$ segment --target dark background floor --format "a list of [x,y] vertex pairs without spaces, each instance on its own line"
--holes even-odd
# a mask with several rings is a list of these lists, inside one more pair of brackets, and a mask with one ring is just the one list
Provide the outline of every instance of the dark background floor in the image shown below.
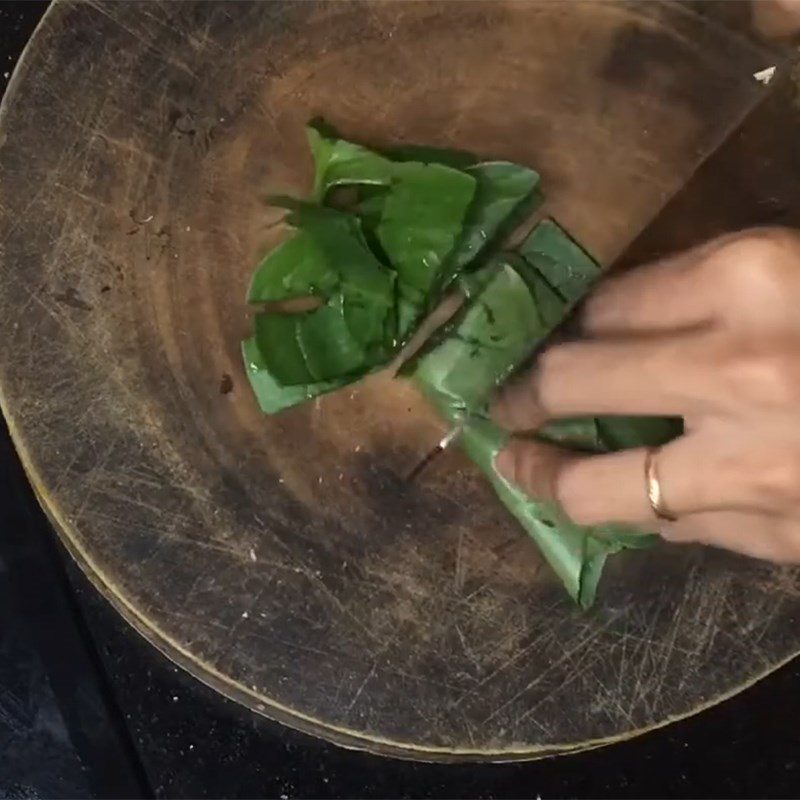
[[[270,723],[227,701],[177,669],[132,631],[91,587],[63,553],[35,501],[0,420],[0,798],[69,797],[431,797],[794,797],[800,794],[800,664],[790,665],[749,691],[697,717],[633,741],[581,755],[519,765],[429,765],[392,761],[341,750]],[[46,7],[46,2],[0,2],[0,95],[4,89],[19,53]]]

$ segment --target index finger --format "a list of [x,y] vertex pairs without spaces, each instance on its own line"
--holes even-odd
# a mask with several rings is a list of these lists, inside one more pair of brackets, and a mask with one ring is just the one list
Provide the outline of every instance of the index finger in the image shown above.
[[664,332],[694,327],[713,320],[716,308],[717,288],[712,281],[703,280],[703,267],[711,255],[729,241],[731,237],[723,237],[674,256],[632,269],[622,274],[610,277],[600,282],[584,303],[581,320],[583,330],[590,336],[628,335],[633,333]]
[[491,404],[491,417],[505,429],[520,431],[537,429],[546,419],[601,415],[684,416],[702,413],[714,405],[717,381],[708,363],[714,352],[714,342],[701,335],[689,333],[680,335],[574,342],[558,345],[542,353],[532,369],[515,376],[498,391]]

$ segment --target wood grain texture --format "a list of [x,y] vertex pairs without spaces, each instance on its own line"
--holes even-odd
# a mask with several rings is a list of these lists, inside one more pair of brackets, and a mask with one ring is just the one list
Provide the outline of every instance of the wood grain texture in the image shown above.
[[666,548],[613,560],[592,613],[578,612],[477,473],[454,451],[418,486],[407,488],[401,477],[437,437],[441,425],[409,388],[377,378],[272,419],[260,415],[242,374],[238,346],[249,325],[244,291],[256,258],[285,234],[262,199],[270,192],[304,192],[312,176],[302,125],[320,113],[347,135],[375,145],[408,142],[459,147],[541,168],[550,212],[606,263],[620,253],[760,96],[752,76],[767,56],[680,9],[653,4],[505,3],[59,3],[47,15],[12,82],[0,121],[0,380],[3,407],[29,474],[61,537],[100,589],[149,640],[201,679],[263,714],[350,746],[417,758],[516,758],[588,746],[691,714],[774,668],[799,648],[800,580],[795,572],[698,550]]

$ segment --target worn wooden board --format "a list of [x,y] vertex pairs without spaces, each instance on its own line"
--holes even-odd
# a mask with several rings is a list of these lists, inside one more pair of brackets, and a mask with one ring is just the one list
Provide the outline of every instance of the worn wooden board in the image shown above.
[[0,121],[0,400],[29,475],[60,536],[102,592],[150,641],[201,679],[257,711],[349,746],[418,758],[516,758],[589,746],[656,726],[717,701],[774,668],[799,648],[797,573],[700,550],[668,548],[613,560],[592,613],[576,610],[513,522],[465,460],[450,452],[422,484],[409,489],[400,478],[437,436],[439,424],[410,389],[376,380],[272,419],[260,416],[242,374],[237,344],[249,326],[243,295],[255,258],[283,234],[261,199],[271,191],[303,192],[312,173],[301,126],[316,113],[366,143],[451,145],[540,167],[549,199],[548,209],[605,262],[618,255],[758,99],[761,88],[751,77],[769,56],[683,10],[650,3],[86,3],[58,3],[50,10],[12,80]]

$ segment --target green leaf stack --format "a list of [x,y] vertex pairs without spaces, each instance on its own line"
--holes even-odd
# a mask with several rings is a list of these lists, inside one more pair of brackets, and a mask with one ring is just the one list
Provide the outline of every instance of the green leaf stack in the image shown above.
[[[509,162],[480,162],[468,154],[424,148],[407,148],[384,155],[310,127],[307,132],[315,162],[315,179],[311,201],[282,200],[295,234],[268,254],[254,273],[247,301],[269,307],[255,315],[253,337],[242,343],[245,369],[263,412],[274,413],[346,385],[387,364],[449,290],[457,287],[467,299],[455,317],[439,329],[402,369],[448,422],[464,425],[460,444],[492,484],[499,497],[539,547],[571,596],[584,608],[592,604],[605,558],[623,548],[649,546],[654,538],[614,524],[592,528],[575,525],[552,504],[535,501],[497,474],[492,462],[508,437],[485,414],[490,394],[540,345],[599,276],[597,263],[551,219],[539,223],[515,253],[498,253],[494,246],[541,201],[537,172]],[[541,439],[596,452],[667,441],[681,431],[681,420],[638,418],[593,418],[557,421],[539,432]],[[316,308],[294,314],[269,305],[302,298],[315,298]],[[336,192],[349,192],[348,203],[337,202]]]

